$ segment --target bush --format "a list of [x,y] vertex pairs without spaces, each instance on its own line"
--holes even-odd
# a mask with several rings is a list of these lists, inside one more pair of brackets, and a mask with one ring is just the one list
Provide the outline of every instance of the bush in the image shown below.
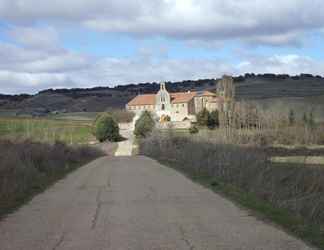
[[139,119],[136,121],[134,133],[137,138],[141,137],[143,138],[148,136],[153,130],[155,126],[155,122],[150,112],[146,111],[144,111],[141,115]]
[[[262,148],[241,146],[230,144],[219,144],[204,140],[193,139],[189,137],[164,134],[156,134],[140,142],[140,153],[161,161],[167,161],[166,163],[185,172],[198,176],[207,176],[211,178],[236,187],[246,193],[251,193],[255,195],[260,199],[270,202],[273,206],[288,209],[292,214],[310,221],[316,224],[324,224],[324,171],[323,167],[309,167],[297,164],[295,165],[290,164],[283,165],[273,164],[269,158],[276,155]],[[173,159],[169,162],[165,159]]]
[[216,110],[210,112],[205,108],[197,114],[197,122],[199,126],[203,126],[206,127],[206,126],[210,129],[214,129],[215,127],[219,127],[219,112]]
[[213,129],[216,127],[219,127],[219,114],[217,110],[213,110],[215,111],[210,112],[208,119],[208,128]]
[[107,140],[114,142],[119,141],[121,137],[119,133],[119,127],[117,123],[110,114],[106,113],[105,113],[96,118],[94,126],[94,134],[98,141],[103,142]]
[[197,134],[199,131],[197,127],[195,126],[191,126],[189,129],[189,133],[192,134]]
[[209,117],[210,116],[209,112],[205,107],[203,110],[198,113],[196,117],[197,117],[197,122],[199,126],[206,126],[208,125]]
[[57,142],[53,144],[48,144],[29,141],[24,141],[14,142],[7,140],[0,140],[0,216],[6,213],[10,210],[20,205],[35,194],[40,192],[55,181],[61,178],[66,174],[90,161],[103,155],[101,151],[88,146],[71,147],[61,142]]

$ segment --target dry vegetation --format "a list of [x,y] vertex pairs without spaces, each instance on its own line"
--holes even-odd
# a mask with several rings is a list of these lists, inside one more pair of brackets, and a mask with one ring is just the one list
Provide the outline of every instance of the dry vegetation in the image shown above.
[[69,172],[82,165],[104,154],[96,149],[86,146],[72,147],[58,141],[52,145],[29,141],[18,141],[14,142],[7,140],[0,140],[0,216],[23,203],[35,194],[39,192]]
[[314,111],[311,109],[301,112],[296,111],[292,109],[288,110],[285,109],[281,110],[277,108],[269,109],[264,109],[257,104],[252,102],[239,102],[233,107],[233,111],[226,113],[220,113],[220,117],[221,129],[207,133],[207,138],[212,138],[219,143],[234,144],[246,144],[263,146],[266,145],[315,145],[324,144],[324,124],[319,123]]
[[[280,153],[285,153],[289,149],[267,148],[254,146],[240,145],[236,145],[228,143],[218,142],[214,140],[207,140],[197,136],[193,137],[176,135],[171,132],[162,134],[156,132],[152,136],[141,141],[140,146],[140,152],[148,156],[159,160],[196,178],[207,176],[213,186],[219,186],[223,184],[237,188],[245,194],[250,194],[278,209],[283,209],[302,221],[307,221],[308,225],[313,225],[317,228],[323,228],[324,224],[324,170],[323,166],[302,167],[305,165],[283,164],[273,164],[270,160],[270,158]],[[323,236],[314,240],[308,234],[312,235],[312,232],[306,231],[300,225],[296,226],[290,223],[286,223],[287,219],[285,215],[281,217],[275,214],[273,215],[277,222],[283,224],[296,233],[318,244],[324,242]],[[294,149],[292,154],[305,153]],[[316,156],[324,151],[316,150]],[[317,232],[321,231],[316,229]]]

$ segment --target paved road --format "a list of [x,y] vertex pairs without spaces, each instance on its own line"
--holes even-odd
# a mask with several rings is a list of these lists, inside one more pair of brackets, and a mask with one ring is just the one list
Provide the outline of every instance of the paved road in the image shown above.
[[131,157],[105,157],[79,169],[43,193],[37,196],[29,203],[0,223],[0,250],[12,249],[19,250],[95,250],[99,249],[124,250],[164,250],[187,249],[236,250],[241,249],[254,250],[269,249],[278,250],[302,250],[309,249],[306,245],[274,227],[256,219],[247,212],[239,208],[220,196],[196,184],[173,170],[163,166],[148,158],[141,156]]
[[127,130],[121,130],[120,133],[124,138],[127,138],[127,140],[119,142],[118,141],[118,146],[116,152],[115,151],[115,156],[130,156],[132,155],[133,147],[133,130],[129,129],[125,129]]

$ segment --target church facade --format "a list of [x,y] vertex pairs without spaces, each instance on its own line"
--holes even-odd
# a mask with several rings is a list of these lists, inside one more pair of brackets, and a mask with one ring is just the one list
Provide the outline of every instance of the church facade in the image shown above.
[[170,93],[167,91],[165,83],[160,83],[160,90],[155,94],[149,94],[139,95],[132,99],[126,106],[126,110],[139,114],[146,110],[152,113],[161,121],[167,117],[172,121],[184,121],[186,120],[195,121],[196,117],[196,114],[205,108],[210,111],[217,110],[222,111],[224,104],[224,98],[213,93],[209,91],[194,91],[182,92]]

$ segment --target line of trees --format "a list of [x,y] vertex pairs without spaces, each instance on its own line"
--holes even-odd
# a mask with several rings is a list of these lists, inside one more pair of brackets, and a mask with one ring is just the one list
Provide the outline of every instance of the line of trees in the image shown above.
[[197,124],[200,126],[204,127],[208,127],[209,129],[213,129],[220,126],[219,117],[219,112],[216,110],[209,112],[205,107],[203,110],[198,113],[196,117],[197,119]]

